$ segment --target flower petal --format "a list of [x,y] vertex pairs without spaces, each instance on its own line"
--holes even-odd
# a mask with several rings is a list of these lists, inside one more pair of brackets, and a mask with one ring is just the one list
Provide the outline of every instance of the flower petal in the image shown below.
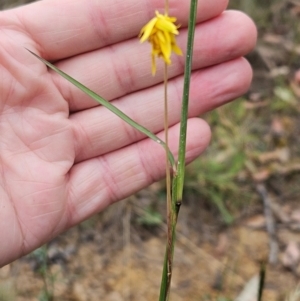
[[164,19],[159,18],[158,20],[157,18],[157,23],[155,24],[156,28],[157,28],[163,31],[168,31],[174,34],[178,34],[179,33],[177,29],[176,25],[175,25],[172,23]]
[[175,54],[179,55],[183,55],[182,51],[177,44],[173,44],[172,46],[172,50]]
[[157,21],[157,19],[156,17],[152,19],[142,28],[139,36],[141,37],[140,40],[141,43],[147,40],[151,34],[152,30],[153,32],[153,28],[154,28]]

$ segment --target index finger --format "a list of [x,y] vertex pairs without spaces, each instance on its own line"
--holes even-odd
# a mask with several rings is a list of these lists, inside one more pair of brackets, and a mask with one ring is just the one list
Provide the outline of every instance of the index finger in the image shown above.
[[[164,11],[164,0],[116,0],[112,1],[102,0],[44,0],[6,12],[17,25],[31,37],[35,44],[34,46],[41,56],[48,60],[58,60],[100,48],[137,36],[142,26],[152,18],[155,10]],[[204,21],[219,15],[227,6],[229,0],[200,0],[198,6],[198,22]],[[187,24],[189,12],[189,1],[174,1],[169,2],[170,9],[169,14],[178,18],[178,23],[184,27]]]

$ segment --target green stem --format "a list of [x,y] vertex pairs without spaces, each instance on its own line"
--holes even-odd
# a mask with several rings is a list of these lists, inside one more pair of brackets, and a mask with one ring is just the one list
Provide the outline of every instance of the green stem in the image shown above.
[[177,170],[174,174],[172,184],[172,188],[171,221],[171,226],[168,230],[168,235],[170,238],[167,242],[165,255],[162,276],[160,292],[159,301],[167,301],[169,298],[170,289],[172,273],[172,268],[174,251],[176,234],[176,228],[177,220],[181,204],[182,198],[185,169],[186,138],[187,127],[190,81],[192,66],[193,45],[196,22],[197,8],[198,0],[191,0],[190,13],[188,29],[188,35],[187,50],[185,68],[184,80],[183,99],[181,115],[179,150],[179,156]]
[[[168,236],[170,236],[170,240],[167,241],[165,254],[163,268],[161,284],[160,291],[159,301],[164,301],[168,300],[170,292],[170,288],[172,275],[172,270],[174,250],[175,243],[176,237],[176,228],[177,218],[179,211],[180,207],[180,203],[176,203],[176,195],[174,192],[172,195],[171,214],[171,228],[168,227]],[[172,182],[172,191],[175,192],[177,189],[177,183],[175,177]]]
[[198,0],[191,0],[190,15],[189,20],[188,31],[187,52],[186,57],[184,77],[183,98],[181,114],[180,133],[179,152],[178,156],[177,177],[177,201],[182,200],[183,188],[184,184],[185,168],[186,139],[187,129],[188,111],[189,97],[190,86],[190,82],[192,67],[193,47],[194,41],[194,37],[196,22],[197,8]]
[[258,301],[262,301],[263,292],[265,283],[266,271],[266,263],[263,261],[262,263],[261,261],[260,270],[259,286],[258,293]]
[[[172,261],[172,257],[170,245],[172,241],[172,231],[171,233],[172,225],[172,207],[171,209],[172,204],[171,185],[171,181],[170,168],[168,160],[166,160],[166,183],[167,205],[167,228],[168,226],[167,235],[167,244],[170,246],[167,249],[169,253],[167,257],[169,261],[168,264],[168,270],[167,272],[169,276],[171,275]],[[169,150],[168,135],[168,129],[169,123],[168,118],[168,95],[167,91],[168,85],[168,67],[166,63],[165,62],[164,75],[164,122],[165,138],[166,150],[166,154],[167,156]]]

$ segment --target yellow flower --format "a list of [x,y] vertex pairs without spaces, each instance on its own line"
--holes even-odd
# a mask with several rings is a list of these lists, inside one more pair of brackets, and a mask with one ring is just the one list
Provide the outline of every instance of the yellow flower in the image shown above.
[[155,75],[156,71],[156,57],[162,57],[165,62],[169,65],[171,62],[170,58],[172,51],[178,55],[183,55],[181,50],[176,43],[175,36],[179,34],[178,27],[174,23],[178,20],[174,17],[169,17],[167,14],[163,15],[156,11],[156,16],[147,23],[141,30],[139,35],[141,43],[147,40],[151,43],[152,47],[152,54],[151,52],[152,60],[152,75]]

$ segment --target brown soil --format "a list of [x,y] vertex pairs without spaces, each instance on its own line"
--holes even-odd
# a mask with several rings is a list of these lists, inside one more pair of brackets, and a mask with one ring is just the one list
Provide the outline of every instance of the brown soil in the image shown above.
[[[159,289],[165,241],[165,227],[163,223],[158,227],[147,227],[139,225],[135,222],[137,213],[141,210],[136,200],[131,199],[115,205],[103,214],[99,215],[82,225],[72,229],[59,237],[48,245],[45,275],[41,271],[42,263],[37,255],[28,256],[9,265],[0,270],[0,300],[10,301],[51,300],[51,299],[38,299],[45,290],[44,280],[46,280],[49,291],[55,293],[52,300],[87,301],[158,300]],[[259,273],[261,261],[268,259],[269,249],[269,238],[264,228],[264,217],[257,214],[232,227],[222,229],[222,224],[214,219],[207,209],[204,213],[199,205],[199,218],[204,214],[211,222],[205,225],[200,221],[193,220],[196,227],[187,228],[185,221],[191,212],[189,205],[183,208],[179,220],[171,300],[233,300],[251,278]],[[296,268],[292,271],[284,269],[280,261],[275,266],[268,266],[264,296],[266,301],[284,300],[284,296],[295,289],[299,280]],[[282,248],[290,241],[300,242],[299,234],[280,226],[277,233]],[[127,224],[129,213],[131,218],[131,223]],[[53,291],[51,284],[53,278]],[[221,295],[227,298],[221,299]]]

